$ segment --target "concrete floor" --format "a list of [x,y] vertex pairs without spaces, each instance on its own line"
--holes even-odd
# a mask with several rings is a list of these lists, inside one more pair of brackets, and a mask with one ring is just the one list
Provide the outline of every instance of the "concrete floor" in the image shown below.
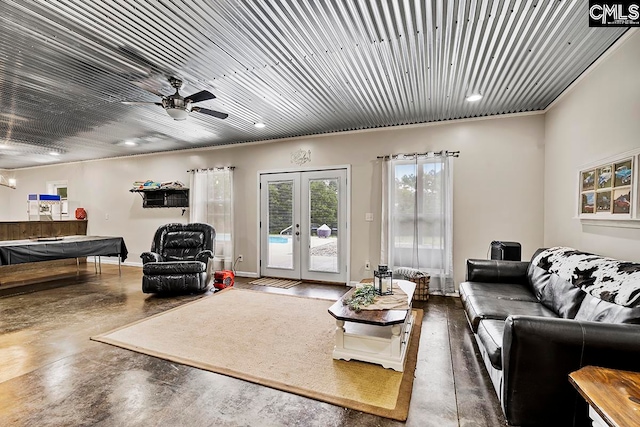
[[[233,378],[181,365],[89,340],[89,337],[202,297],[198,295],[161,298],[140,292],[141,268],[123,267],[123,276],[118,276],[117,267],[104,265],[102,275],[80,275],[29,288],[35,292],[0,297],[0,426],[349,426],[395,426],[401,423],[268,388]],[[419,354],[407,426],[505,426],[497,398],[478,356],[458,298],[433,297],[424,306],[425,312]],[[303,284],[287,290],[247,285],[243,278],[237,287],[338,299],[348,288],[339,286]],[[197,327],[225,327],[216,323],[215,312]]]

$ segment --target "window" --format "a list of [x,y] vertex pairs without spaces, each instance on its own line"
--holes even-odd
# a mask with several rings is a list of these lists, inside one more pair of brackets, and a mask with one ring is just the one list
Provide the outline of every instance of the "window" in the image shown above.
[[233,234],[234,230],[233,219],[233,167],[196,170],[192,170],[190,189],[190,222],[201,222],[213,225],[216,232],[216,241],[214,263],[218,260],[224,263],[224,267],[220,266],[215,269],[232,269],[234,260]]
[[398,266],[430,269],[435,268],[442,268],[442,257],[434,258],[430,253],[435,250],[440,252],[444,248],[442,200],[442,166],[441,162],[417,163],[410,161],[399,162],[394,167],[394,186],[392,190],[393,204],[394,208],[391,214],[392,221],[393,251],[393,265]]
[[452,260],[452,190],[451,157],[432,153],[426,156],[401,156],[385,163],[386,184],[383,199],[385,218],[382,225],[383,243],[381,259],[392,268],[405,267],[418,269],[430,275],[434,290],[443,293],[453,293]]
[[61,197],[61,201],[60,206],[54,205],[52,215],[54,219],[62,217],[63,218],[69,218],[68,193],[68,181],[53,181],[47,183],[47,193],[50,194],[58,195]]

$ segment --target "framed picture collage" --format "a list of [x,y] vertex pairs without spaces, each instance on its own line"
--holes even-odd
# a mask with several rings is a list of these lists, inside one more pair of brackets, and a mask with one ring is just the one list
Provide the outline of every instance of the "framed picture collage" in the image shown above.
[[635,212],[634,205],[636,196],[634,192],[636,175],[635,166],[637,156],[633,156],[602,164],[579,171],[579,218],[625,219],[631,219]]

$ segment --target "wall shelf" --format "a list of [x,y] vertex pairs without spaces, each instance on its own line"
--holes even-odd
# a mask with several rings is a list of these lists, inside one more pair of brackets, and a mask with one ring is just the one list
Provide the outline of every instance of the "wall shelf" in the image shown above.
[[140,194],[143,200],[143,208],[172,208],[170,207],[187,208],[189,205],[189,188],[155,188],[153,189],[132,189],[128,191]]

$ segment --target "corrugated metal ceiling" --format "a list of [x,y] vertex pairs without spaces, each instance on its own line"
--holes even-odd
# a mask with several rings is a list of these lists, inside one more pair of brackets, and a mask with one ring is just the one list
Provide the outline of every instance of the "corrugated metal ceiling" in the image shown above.
[[[3,0],[0,4],[0,167],[9,169],[43,164],[294,136],[544,109],[622,34],[625,28],[588,28],[587,17],[588,1],[489,1],[312,1],[70,0]],[[230,114],[225,121],[193,111],[185,121],[173,121],[159,105],[123,105],[121,100],[159,102],[161,98],[142,88],[168,95],[173,92],[167,80],[171,75],[183,80],[182,96],[208,89],[218,97],[197,105]],[[477,91],[485,96],[477,103],[466,102],[464,97]],[[267,123],[262,130],[252,126],[256,122]]]

